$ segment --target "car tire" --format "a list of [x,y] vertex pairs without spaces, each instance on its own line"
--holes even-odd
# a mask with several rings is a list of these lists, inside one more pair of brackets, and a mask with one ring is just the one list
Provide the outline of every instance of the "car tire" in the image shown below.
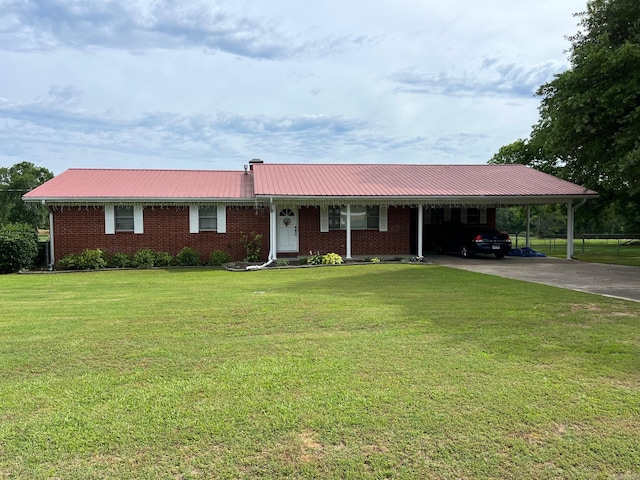
[[503,259],[505,257],[506,253],[495,253],[495,257],[498,259]]
[[466,246],[462,246],[460,249],[460,254],[462,258],[470,258],[472,257],[472,253]]

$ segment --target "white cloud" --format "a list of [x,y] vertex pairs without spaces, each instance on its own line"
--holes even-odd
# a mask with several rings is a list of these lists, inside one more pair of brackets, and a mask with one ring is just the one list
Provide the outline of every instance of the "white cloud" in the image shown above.
[[566,38],[577,30],[571,13],[584,9],[585,0],[494,1],[489,6],[468,0],[449,2],[402,0],[393,3],[331,0],[303,5],[293,0],[237,0],[233,2],[202,0],[0,0],[0,138],[0,165],[27,160],[43,164],[57,173],[71,166],[233,168],[254,157],[276,162],[377,162],[474,163],[487,161],[502,145],[527,136],[537,117],[537,100],[531,96],[538,87],[566,67]]

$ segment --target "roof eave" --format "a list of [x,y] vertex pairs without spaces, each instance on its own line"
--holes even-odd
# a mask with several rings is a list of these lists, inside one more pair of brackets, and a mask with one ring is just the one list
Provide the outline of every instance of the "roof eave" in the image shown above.
[[566,195],[562,194],[542,195],[512,195],[506,196],[498,195],[454,196],[334,196],[275,195],[256,195],[256,199],[266,202],[272,200],[278,202],[287,202],[299,205],[318,205],[355,204],[422,205],[491,205],[496,206],[525,205],[536,205],[566,203],[575,200],[598,198],[599,194],[593,193],[586,194],[572,194]]
[[30,203],[40,203],[45,205],[64,204],[101,205],[124,204],[174,204],[178,205],[183,204],[214,203],[218,203],[255,204],[257,198],[219,197],[182,197],[178,198],[160,197],[58,197],[23,197],[24,201]]

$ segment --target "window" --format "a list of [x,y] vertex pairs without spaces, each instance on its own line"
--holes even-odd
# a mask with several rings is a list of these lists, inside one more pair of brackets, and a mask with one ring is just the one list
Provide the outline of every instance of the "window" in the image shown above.
[[134,232],[134,211],[133,207],[129,206],[114,206],[115,226],[115,232]]
[[198,209],[199,221],[199,231],[217,231],[217,206],[212,207],[201,207]]
[[467,211],[467,219],[466,223],[469,224],[475,225],[476,224],[480,224],[480,209],[478,208],[468,208]]
[[206,206],[201,207],[196,205],[189,206],[189,232],[192,234],[197,234],[201,232],[217,232],[218,234],[222,234],[226,233],[226,206],[222,204],[218,205]]
[[[351,206],[351,230],[375,229],[379,229],[380,223],[380,210],[379,206],[374,206],[370,207],[364,206]],[[347,211],[346,207],[337,207],[329,207],[328,212],[329,230],[346,229],[347,221]]]

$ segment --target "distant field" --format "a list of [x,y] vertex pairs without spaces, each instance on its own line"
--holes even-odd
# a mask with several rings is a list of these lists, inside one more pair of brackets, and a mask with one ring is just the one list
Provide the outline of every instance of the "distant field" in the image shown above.
[[128,271],[0,276],[0,479],[207,479],[214,478],[381,479],[515,478],[522,479],[591,478],[631,479],[640,477],[640,304],[431,265],[392,265],[378,264],[233,273],[211,269]]

